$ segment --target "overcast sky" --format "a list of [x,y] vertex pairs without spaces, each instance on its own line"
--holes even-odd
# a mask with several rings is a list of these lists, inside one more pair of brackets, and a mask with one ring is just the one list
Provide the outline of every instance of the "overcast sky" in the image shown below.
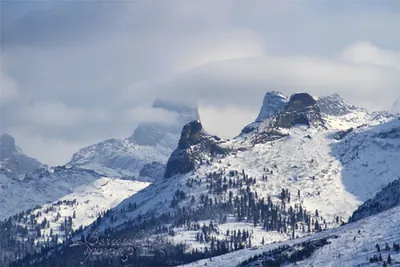
[[207,131],[225,137],[232,137],[238,134],[243,126],[256,118],[265,92],[275,90],[288,94],[300,91],[306,91],[316,95],[325,95],[337,92],[351,103],[371,109],[391,109],[395,101],[400,98],[400,1],[224,1],[189,1],[185,0],[133,1],[1,1],[1,130],[15,136],[18,145],[27,153],[47,164],[65,164],[79,148],[110,138],[129,136],[138,122],[146,118],[143,110],[150,112],[149,105],[155,96],[169,97],[184,101],[198,101],[202,120]]

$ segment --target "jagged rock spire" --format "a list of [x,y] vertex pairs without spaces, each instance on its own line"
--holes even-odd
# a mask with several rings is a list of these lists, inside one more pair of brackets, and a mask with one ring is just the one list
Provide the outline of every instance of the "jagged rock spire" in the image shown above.
[[178,146],[171,155],[168,161],[164,177],[168,178],[174,175],[187,173],[195,169],[196,163],[202,162],[203,155],[207,154],[212,156],[219,155],[224,155],[228,151],[220,146],[221,139],[215,136],[211,136],[204,131],[200,120],[195,120],[185,125],[182,130]]

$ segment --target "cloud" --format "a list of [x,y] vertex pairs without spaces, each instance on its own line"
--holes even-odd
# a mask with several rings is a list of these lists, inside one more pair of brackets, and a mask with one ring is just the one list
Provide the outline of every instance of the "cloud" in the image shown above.
[[139,106],[133,109],[129,109],[125,111],[125,117],[126,115],[128,121],[132,122],[133,121],[138,123],[139,122],[151,122],[162,123],[174,125],[180,124],[179,123],[178,113],[174,112],[172,112],[159,108],[155,108],[144,106]]
[[19,95],[19,91],[18,86],[16,81],[1,69],[0,70],[0,101],[1,105],[9,103],[16,99]]
[[58,102],[50,103],[43,103],[39,102],[22,108],[20,112],[21,119],[24,119],[32,123],[36,124],[40,127],[70,127],[84,123],[88,121],[96,121],[101,123],[105,123],[109,120],[108,115],[104,110],[97,109],[85,110],[86,109],[72,108],[67,106],[63,103]]
[[61,136],[59,138],[55,138],[43,137],[32,131],[21,131],[21,129],[9,128],[8,132],[15,138],[17,146],[23,149],[23,152],[29,156],[34,157],[41,162],[52,166],[65,164],[70,160],[73,154],[79,150],[79,149],[92,144],[93,141],[82,141],[67,140]]
[[351,63],[364,65],[377,66],[384,66],[400,70],[400,52],[397,52],[386,50],[381,49],[368,42],[357,42],[350,45],[345,48],[341,53],[341,58],[346,61]]
[[[348,47],[343,52],[339,52],[340,56],[327,58],[322,57],[290,56],[280,56],[268,55],[259,57],[211,62],[200,67],[170,77],[166,79],[146,84],[146,92],[152,91],[154,95],[163,95],[182,100],[199,99],[214,105],[232,105],[248,107],[258,105],[265,92],[272,90],[279,90],[287,94],[303,91],[307,91],[316,95],[325,95],[337,92],[355,104],[373,109],[386,109],[392,104],[393,95],[397,94],[400,83],[399,69],[385,65],[366,62],[352,63],[347,58],[343,60],[343,54],[348,54]],[[387,51],[382,52],[378,47],[374,47],[375,51],[387,55],[397,55],[397,52]],[[385,62],[396,62],[393,58],[387,57]],[[129,92],[125,99],[129,101]],[[138,92],[137,88],[132,88],[133,91]],[[379,95],[379,100],[375,97]]]
[[113,137],[129,136],[140,120],[155,120],[164,115],[145,106],[157,96],[180,101],[201,101],[201,119],[209,131],[232,137],[249,121],[255,118],[260,107],[264,93],[271,90],[280,90],[287,94],[302,90],[319,96],[336,92],[355,104],[375,109],[389,108],[399,95],[398,47],[400,36],[396,34],[400,20],[397,5],[365,2],[320,3],[313,1],[253,1],[249,3],[237,0],[201,1],[187,0],[176,6],[165,0],[155,4],[151,1],[113,1],[98,3],[89,1],[23,2],[2,2],[1,45],[2,68],[7,70],[6,82],[9,77],[15,86],[8,86],[7,93],[1,96],[1,130],[38,138],[28,140],[42,144],[47,140],[57,146],[59,154],[69,142],[73,148],[78,144],[89,144]]
[[259,111],[257,107],[253,109],[234,106],[230,106],[218,107],[210,105],[204,104],[200,104],[199,108],[200,112],[200,117],[206,119],[202,119],[202,123],[205,130],[210,133],[219,136],[223,138],[231,138],[239,134],[244,127],[255,120],[255,114]]

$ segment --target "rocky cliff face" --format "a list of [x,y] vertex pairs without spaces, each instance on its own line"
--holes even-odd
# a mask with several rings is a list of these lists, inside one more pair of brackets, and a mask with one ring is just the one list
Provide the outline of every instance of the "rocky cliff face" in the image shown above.
[[322,117],[321,112],[316,100],[310,95],[306,93],[298,93],[291,96],[288,103],[282,111],[278,113],[271,125],[274,128],[290,128],[297,125],[302,125],[313,126],[317,127],[320,126],[325,127],[325,123]]
[[[296,94],[293,94],[281,109],[275,114],[261,122],[255,122],[245,127],[242,132],[239,138],[243,138],[249,142],[252,145],[264,143],[280,139],[288,135],[287,129],[300,125],[304,125],[310,127],[320,127],[326,130],[325,122],[323,118],[317,102],[312,96],[306,93],[300,93]],[[284,102],[282,98],[279,107]]]
[[256,122],[261,122],[279,113],[286,105],[288,101],[287,96],[277,91],[266,92],[263,102],[263,104],[259,113],[259,114],[256,119]]
[[264,97],[262,106],[258,115],[255,121],[252,123],[248,125],[243,128],[241,134],[246,134],[251,132],[258,128],[260,124],[272,117],[278,114],[286,105],[288,101],[288,100],[287,96],[277,91],[271,91],[266,93]]
[[187,173],[195,169],[196,163],[202,164],[206,157],[209,156],[213,157],[219,155],[225,155],[228,151],[221,146],[220,146],[223,141],[218,137],[207,134],[204,130],[200,121],[196,120],[187,124],[183,127],[180,139],[177,147],[169,158],[164,177],[168,178],[174,175]]

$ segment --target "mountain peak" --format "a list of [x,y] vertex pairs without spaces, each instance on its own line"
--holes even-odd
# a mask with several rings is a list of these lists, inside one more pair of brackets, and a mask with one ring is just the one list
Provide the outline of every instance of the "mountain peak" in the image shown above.
[[256,122],[261,122],[268,118],[273,116],[277,114],[278,112],[284,108],[288,101],[287,96],[286,96],[280,92],[276,91],[270,91],[265,94],[262,106],[258,116],[257,117]]
[[311,107],[317,104],[316,100],[309,94],[307,93],[298,93],[291,95],[291,96],[287,105],[287,109],[292,110],[300,110],[309,107]]
[[296,125],[303,125],[312,126],[310,125],[319,126],[324,126],[324,122],[322,118],[321,113],[316,101],[310,94],[306,93],[294,93],[290,98],[287,104],[283,110],[276,115],[273,125],[276,128],[290,128]]
[[333,94],[328,96],[320,97],[317,101],[319,107],[321,111],[322,112],[328,115],[336,116],[340,116],[348,114],[353,111],[356,107],[350,104],[343,99],[339,94],[335,93]]
[[226,154],[227,150],[221,147],[220,145],[223,141],[218,137],[207,134],[204,130],[199,119],[186,124],[183,128],[181,133],[181,137],[179,141],[178,146],[171,155],[167,163],[164,177],[169,178],[174,175],[187,173],[195,169],[196,162],[200,164],[203,162],[203,156],[207,154],[213,156]]
[[36,160],[25,155],[22,150],[17,147],[15,143],[15,139],[10,135],[5,133],[0,136],[0,168],[4,168],[12,171],[18,173],[27,173],[35,170],[42,167],[44,166]]

